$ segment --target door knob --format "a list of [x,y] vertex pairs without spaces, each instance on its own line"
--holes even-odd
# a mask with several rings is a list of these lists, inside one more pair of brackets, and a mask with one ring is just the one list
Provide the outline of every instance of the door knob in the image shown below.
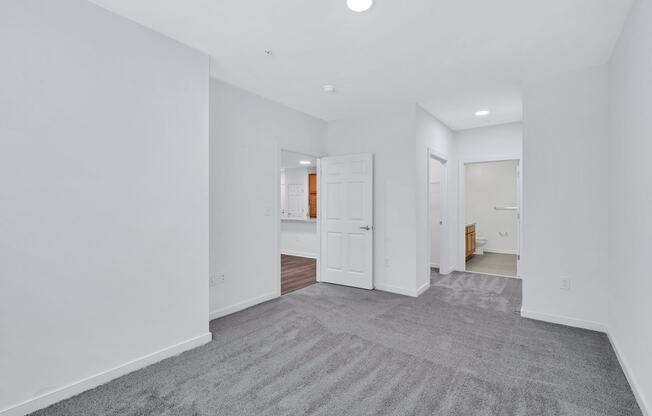
[[368,226],[361,226],[360,229],[367,230],[367,231],[371,230],[371,227],[367,225]]

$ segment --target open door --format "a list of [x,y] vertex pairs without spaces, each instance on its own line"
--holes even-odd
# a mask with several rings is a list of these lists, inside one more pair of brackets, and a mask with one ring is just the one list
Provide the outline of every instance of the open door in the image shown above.
[[516,167],[517,189],[516,193],[517,213],[516,217],[517,219],[517,230],[516,234],[517,244],[517,249],[516,253],[517,257],[517,271],[516,276],[519,277],[521,276],[521,223],[522,201],[522,186],[521,169],[520,160],[519,160]]
[[357,154],[341,156],[327,157],[321,159],[321,244],[321,281],[331,283],[373,290],[373,154]]

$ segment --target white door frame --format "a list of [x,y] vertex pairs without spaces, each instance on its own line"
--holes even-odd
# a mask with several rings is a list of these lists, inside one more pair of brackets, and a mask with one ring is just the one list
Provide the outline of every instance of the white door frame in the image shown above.
[[[275,242],[276,264],[276,293],[277,297],[281,297],[281,225],[282,221],[281,214],[281,196],[279,191],[279,187],[281,180],[281,164],[283,151],[302,154],[307,156],[312,156],[306,153],[288,149],[282,147],[277,144],[276,149],[276,161],[275,165],[276,169],[276,192],[275,205],[274,209],[276,214],[275,228],[276,236]],[[316,256],[316,281],[320,283],[321,279],[320,265],[321,259],[321,209],[320,186],[320,180],[321,170],[320,159],[325,156],[313,156],[316,160],[317,188],[317,210],[316,229],[318,245],[319,245]]]
[[465,201],[466,179],[466,165],[472,164],[498,162],[517,161],[517,203],[519,208],[517,214],[517,270],[516,277],[520,279],[520,260],[522,236],[522,219],[523,215],[522,202],[522,159],[517,157],[488,157],[484,158],[470,158],[459,161],[458,186],[458,226],[456,231],[458,239],[458,262],[459,266],[456,268],[460,271],[466,271],[465,247],[466,239],[459,237],[465,235],[466,219]]
[[427,270],[430,271],[431,267],[431,256],[432,236],[430,230],[430,224],[431,220],[430,215],[430,163],[431,159],[438,160],[441,164],[442,173],[441,186],[441,212],[442,224],[440,236],[440,262],[439,266],[441,274],[449,274],[452,270],[452,264],[449,253],[449,234],[450,227],[449,223],[448,206],[448,159],[443,153],[431,148],[427,148],[427,182],[426,214],[428,231],[427,246]]

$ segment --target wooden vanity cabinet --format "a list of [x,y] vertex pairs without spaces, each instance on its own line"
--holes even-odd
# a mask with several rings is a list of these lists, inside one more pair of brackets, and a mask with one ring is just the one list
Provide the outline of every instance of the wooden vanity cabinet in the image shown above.
[[465,248],[466,246],[465,255],[467,262],[474,255],[475,249],[476,239],[476,235],[475,225],[466,225],[466,240]]

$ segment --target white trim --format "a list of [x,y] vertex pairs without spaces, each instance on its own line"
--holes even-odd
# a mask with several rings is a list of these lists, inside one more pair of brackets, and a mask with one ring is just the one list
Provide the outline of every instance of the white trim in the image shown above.
[[318,254],[301,252],[298,252],[290,250],[281,250],[281,254],[286,255],[298,257],[301,257],[314,259],[318,259]]
[[521,309],[521,317],[547,322],[590,330],[607,333],[607,329],[606,325],[601,323],[557,315],[543,313]]
[[484,248],[484,252],[499,254],[504,254],[517,255],[517,254],[516,250],[506,250],[496,249],[488,248],[490,249]]
[[417,297],[430,288],[430,283],[428,282],[421,287],[415,290],[412,289],[408,289],[396,286],[385,284],[375,284],[375,290],[392,293],[405,296],[413,297]]
[[456,265],[452,265],[446,270],[442,270],[440,267],[439,273],[443,275],[447,275],[455,271],[460,271],[458,267]]
[[321,177],[321,157],[316,159],[316,167],[317,179],[316,183],[317,191],[317,208],[316,229],[318,244],[318,250],[316,258],[316,281],[321,283],[321,258],[322,254],[321,239]]
[[[275,270],[276,274],[275,285],[275,295],[280,298],[282,290],[281,283],[282,278],[281,261],[281,215],[281,209],[282,205],[280,188],[281,180],[281,176],[282,154],[283,150],[280,146],[278,142],[276,142],[275,153],[276,158],[275,169],[276,182],[275,187],[276,189],[274,203],[275,203],[274,208],[276,219],[274,229],[276,236],[273,252],[275,256]],[[223,308],[220,310],[211,312],[209,315],[209,319],[213,319],[238,311],[236,310],[219,315],[225,308]]]
[[610,331],[608,329],[607,334],[608,338],[612,346],[616,356],[630,386],[633,392],[643,416],[652,416],[652,408],[649,403],[647,403],[637,382],[630,370],[630,367],[624,357],[618,344]]
[[260,296],[248,299],[230,306],[224,307],[210,312],[209,319],[211,320],[225,316],[248,308],[256,305],[279,297],[280,296],[277,292],[272,292]]
[[429,281],[423,285],[419,288],[417,289],[415,298],[416,297],[420,296],[422,294],[430,288],[430,281]]
[[492,273],[477,271],[466,270],[462,272],[464,273],[479,274],[483,275],[492,276],[494,276],[521,280],[523,279],[519,276],[502,275],[500,274]]
[[185,351],[190,350],[210,342],[213,335],[209,332],[156,351],[150,354],[140,357],[117,366],[44,393],[30,399],[1,410],[0,415],[5,416],[21,416],[49,406],[63,400],[96,387],[102,384],[170,357],[175,356]]

